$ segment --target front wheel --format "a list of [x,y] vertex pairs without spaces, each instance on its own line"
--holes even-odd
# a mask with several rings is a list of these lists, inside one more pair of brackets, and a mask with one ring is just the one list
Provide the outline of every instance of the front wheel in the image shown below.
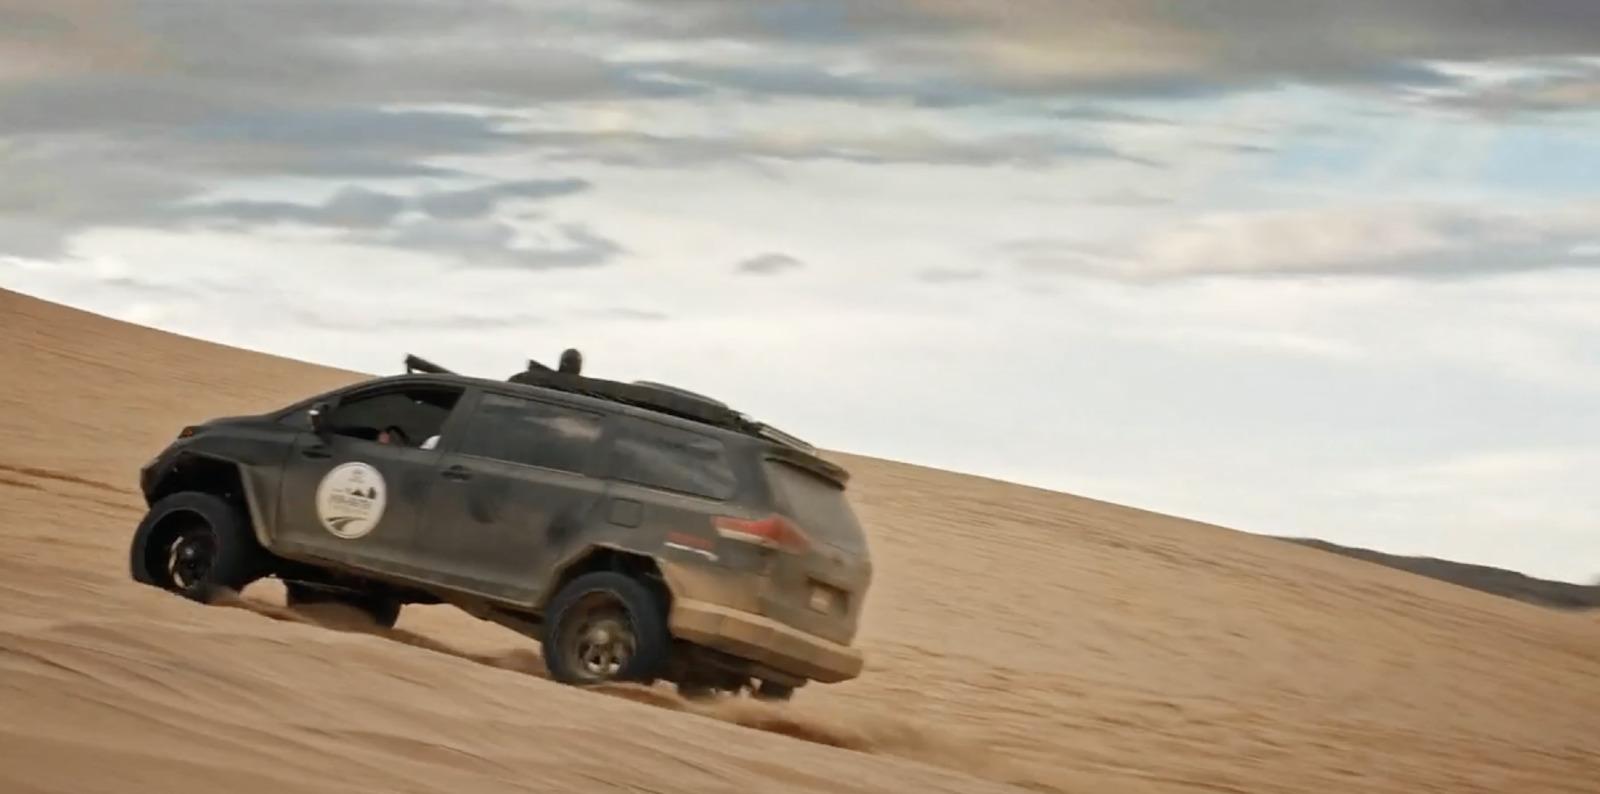
[[653,682],[665,665],[670,645],[665,606],[653,591],[635,579],[619,573],[603,571],[582,575],[558,591],[547,610],[541,650],[552,679],[563,684],[586,686],[612,682]]
[[136,530],[130,552],[131,573],[135,580],[205,603],[220,589],[240,591],[263,575],[266,553],[259,546],[242,511],[222,497],[200,492],[182,492],[163,498],[152,506]]

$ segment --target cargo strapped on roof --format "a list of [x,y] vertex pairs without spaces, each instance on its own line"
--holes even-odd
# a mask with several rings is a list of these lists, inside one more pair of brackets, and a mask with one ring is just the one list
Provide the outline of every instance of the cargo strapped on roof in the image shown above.
[[[628,405],[758,437],[813,456],[818,453],[814,446],[794,436],[755,420],[717,400],[674,387],[648,382],[628,383],[557,371],[530,359],[527,368],[506,378],[506,382],[555,390]],[[443,375],[457,375],[454,371],[414,355],[407,355],[405,361],[406,371]]]

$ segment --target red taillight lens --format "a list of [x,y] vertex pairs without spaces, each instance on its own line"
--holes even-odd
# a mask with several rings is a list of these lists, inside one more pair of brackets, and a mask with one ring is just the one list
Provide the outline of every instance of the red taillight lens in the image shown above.
[[753,520],[725,517],[717,517],[714,522],[718,534],[723,538],[748,543],[791,553],[802,553],[809,547],[809,539],[800,528],[783,516],[775,515],[763,519]]

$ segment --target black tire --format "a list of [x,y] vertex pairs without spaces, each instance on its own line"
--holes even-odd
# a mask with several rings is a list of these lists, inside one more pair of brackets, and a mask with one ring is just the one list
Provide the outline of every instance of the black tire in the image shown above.
[[[670,647],[665,604],[648,586],[624,574],[608,571],[600,571],[581,575],[558,591],[547,608],[542,641],[542,654],[552,680],[569,685],[584,686],[616,682],[650,683],[656,680],[666,664]],[[625,630],[631,639],[631,647],[624,655],[613,650],[599,655],[619,664],[614,669],[596,669],[585,662],[584,646],[592,633],[608,622],[612,630]]]
[[396,625],[403,606],[398,600],[378,595],[350,593],[350,594],[326,591],[297,582],[286,582],[285,587],[286,605],[291,608],[322,603],[335,603],[357,609],[363,613],[382,629],[391,629]]
[[137,527],[130,550],[130,563],[134,579],[202,603],[209,603],[222,588],[239,592],[265,574],[269,556],[259,545],[242,510],[222,497],[200,492],[182,492],[157,500]]

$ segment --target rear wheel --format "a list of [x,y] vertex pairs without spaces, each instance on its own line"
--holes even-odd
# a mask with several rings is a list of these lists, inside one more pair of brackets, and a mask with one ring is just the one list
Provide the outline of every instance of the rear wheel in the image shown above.
[[654,682],[665,665],[670,643],[664,603],[649,587],[626,575],[608,570],[581,575],[558,591],[547,610],[542,642],[543,657],[552,679],[561,683],[582,686],[613,682]]
[[135,579],[203,603],[208,602],[221,588],[238,592],[264,575],[267,554],[257,543],[241,510],[222,497],[198,492],[183,492],[163,498],[151,507],[135,532],[130,561]]

